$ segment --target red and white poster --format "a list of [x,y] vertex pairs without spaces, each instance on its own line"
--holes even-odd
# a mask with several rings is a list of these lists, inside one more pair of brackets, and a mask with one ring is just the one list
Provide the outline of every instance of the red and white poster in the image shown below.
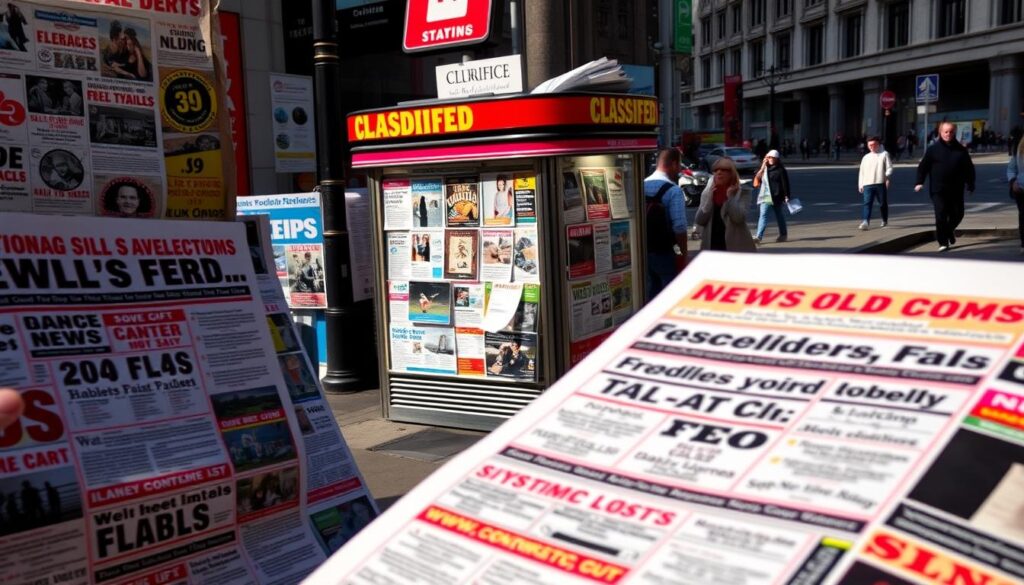
[[239,14],[231,12],[218,12],[220,28],[224,49],[224,58],[227,75],[226,92],[228,99],[227,107],[231,122],[232,143],[234,147],[236,193],[241,196],[250,194],[249,162],[244,72],[241,45],[242,41]]
[[485,42],[490,34],[492,0],[408,0],[403,40],[403,49],[410,53]]

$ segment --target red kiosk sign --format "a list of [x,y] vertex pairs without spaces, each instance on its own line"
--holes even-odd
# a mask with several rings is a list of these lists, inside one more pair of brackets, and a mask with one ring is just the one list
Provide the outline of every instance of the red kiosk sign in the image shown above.
[[492,0],[408,0],[407,5],[403,39],[403,50],[408,53],[439,49],[461,45],[480,43],[486,41],[490,33]]

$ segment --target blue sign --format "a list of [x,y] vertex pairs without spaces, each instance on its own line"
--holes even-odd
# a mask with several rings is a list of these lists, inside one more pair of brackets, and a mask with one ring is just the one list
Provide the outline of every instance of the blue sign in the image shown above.
[[939,74],[916,75],[915,88],[916,103],[933,103],[938,101],[939,97]]
[[303,244],[323,244],[322,217],[319,193],[300,193],[296,194],[237,197],[237,210],[239,215],[249,215],[268,214],[271,227],[271,239],[273,245]]
[[633,81],[627,93],[655,96],[655,91],[654,85],[655,83],[654,67],[649,66],[629,65],[623,64],[621,66],[624,71]]

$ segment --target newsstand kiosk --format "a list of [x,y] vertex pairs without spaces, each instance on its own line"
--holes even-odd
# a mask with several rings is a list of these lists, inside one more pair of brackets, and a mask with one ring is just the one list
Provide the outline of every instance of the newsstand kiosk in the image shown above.
[[354,113],[347,120],[353,167],[366,171],[372,203],[383,415],[391,420],[489,431],[517,412],[599,344],[641,306],[643,297],[643,155],[655,151],[658,119],[658,101],[645,95],[578,94],[534,95],[438,102]]

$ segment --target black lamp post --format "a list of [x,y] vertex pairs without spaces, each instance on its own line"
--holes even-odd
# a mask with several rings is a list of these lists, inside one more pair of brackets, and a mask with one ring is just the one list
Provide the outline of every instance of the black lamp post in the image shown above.
[[346,218],[344,173],[347,157],[340,76],[340,64],[338,52],[336,10],[334,0],[312,0],[313,7],[314,61],[314,87],[316,116],[317,174],[322,203],[326,292],[327,373],[322,381],[325,392],[342,393],[373,388],[376,384],[374,367],[368,367],[365,346],[373,341],[373,328],[360,320],[353,302],[350,249]]
[[769,123],[770,129],[769,144],[776,135],[775,116],[775,87],[790,75],[787,70],[780,68],[774,64],[769,67],[761,70],[761,80],[769,89]]

